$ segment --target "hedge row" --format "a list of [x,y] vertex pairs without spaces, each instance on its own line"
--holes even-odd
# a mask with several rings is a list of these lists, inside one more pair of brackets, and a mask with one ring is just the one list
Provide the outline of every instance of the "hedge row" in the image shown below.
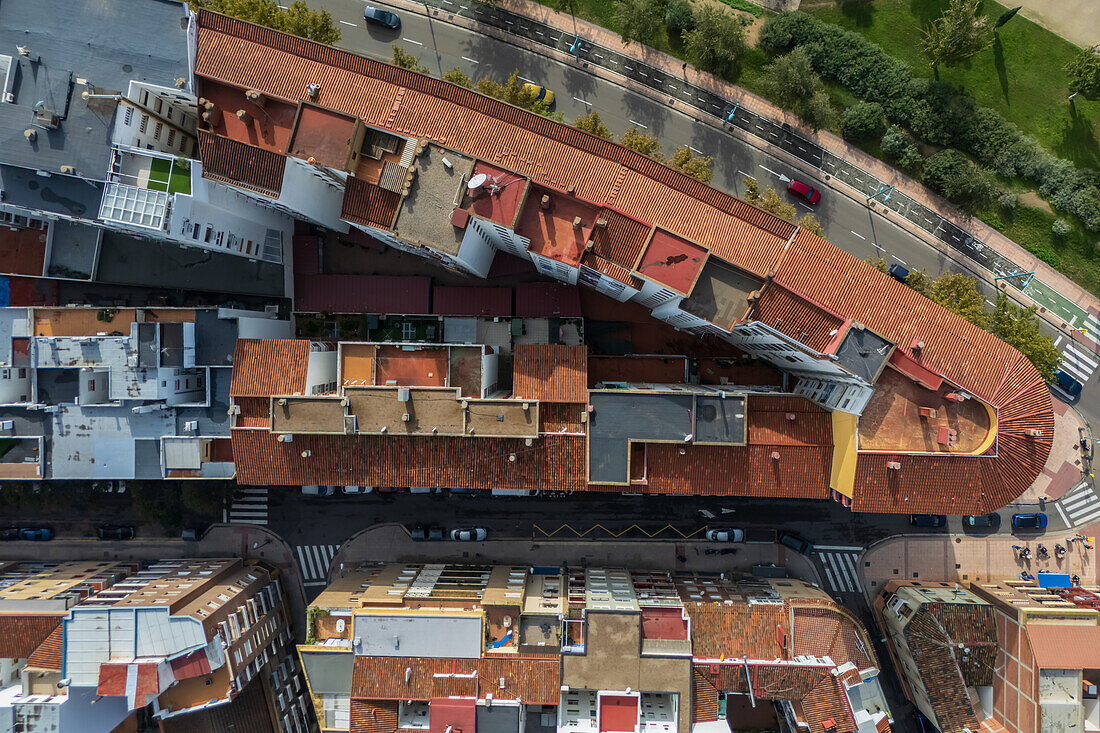
[[771,53],[785,53],[797,46],[803,47],[815,69],[823,76],[837,82],[862,99],[881,104],[889,121],[904,125],[926,142],[960,149],[1007,177],[1017,177],[1037,183],[1041,194],[1056,208],[1076,214],[1090,231],[1100,231],[1100,172],[1077,169],[1072,162],[1056,157],[993,109],[978,106],[973,98],[944,83],[913,76],[911,68],[859,34],[796,11],[770,18],[761,33],[760,46]]

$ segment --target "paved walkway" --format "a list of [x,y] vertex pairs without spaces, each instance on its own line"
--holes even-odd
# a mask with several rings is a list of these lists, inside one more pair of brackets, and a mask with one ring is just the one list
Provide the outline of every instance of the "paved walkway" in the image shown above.
[[[976,241],[968,253],[944,240],[875,201],[873,205],[880,213],[942,253],[963,264],[985,280],[994,284],[994,274],[973,256],[988,260],[991,252],[1011,261],[1020,272],[1035,271],[1036,275],[1025,294],[1015,288],[1006,288],[1009,295],[1025,305],[1037,304],[1041,316],[1054,326],[1081,340],[1071,329],[1088,314],[1100,315],[1100,300],[990,227],[977,220],[966,220],[951,204],[918,183],[828,132],[812,132],[794,115],[741,88],[700,71],[671,56],[639,44],[624,44],[617,34],[528,0],[501,0],[496,6],[555,28],[563,36],[573,37],[573,27],[583,41],[598,45],[713,93],[771,122],[788,126],[823,150],[823,156],[838,158],[895,187],[899,195],[890,206],[895,209],[903,196],[943,218],[947,223],[934,229],[942,234],[949,228],[960,242],[968,232]],[[508,32],[467,16],[471,14],[486,16],[494,11],[475,2],[462,6],[450,0],[432,0],[428,3],[441,3],[447,10],[431,9],[432,16],[573,65],[634,91],[666,102],[677,111],[724,130],[808,173],[828,173],[777,145],[772,145],[740,129],[737,125],[721,125],[721,119],[670,95],[557,48]],[[392,4],[412,13],[426,14],[426,6],[407,0],[392,0]],[[842,180],[846,185],[837,189],[854,199],[863,200],[868,194]],[[1082,342],[1092,351],[1093,344],[1086,340]]]
[[1017,4],[1022,6],[1021,14],[1060,36],[1081,47],[1090,47],[1100,42],[1100,3],[1095,0],[1020,0]]

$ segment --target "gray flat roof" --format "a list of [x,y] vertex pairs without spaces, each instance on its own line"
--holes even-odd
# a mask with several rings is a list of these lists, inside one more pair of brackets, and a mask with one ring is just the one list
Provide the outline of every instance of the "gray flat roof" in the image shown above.
[[[131,79],[172,87],[176,78],[187,77],[186,14],[182,3],[168,0],[4,0],[0,5],[0,49],[13,56],[14,104],[0,103],[0,161],[22,167],[59,173],[61,165],[73,165],[78,176],[104,180],[110,151],[110,135],[116,104],[102,100],[81,100],[85,87],[75,83],[80,77],[101,91],[124,92]],[[38,139],[32,144],[24,137],[38,102],[63,119],[58,130],[37,129]],[[18,56],[17,45],[28,48],[30,57]]]
[[892,353],[894,344],[870,330],[853,325],[845,336],[836,352],[838,362],[843,366],[870,383],[874,382]]
[[[47,177],[38,176],[34,170],[13,165],[0,164],[0,187],[5,191],[4,203],[28,209],[47,211],[77,218],[97,219],[103,191],[102,184],[60,174]],[[3,138],[5,131],[2,118],[0,116],[0,155],[7,159],[7,147]],[[25,144],[20,131],[20,144]],[[0,104],[0,110],[9,105]]]

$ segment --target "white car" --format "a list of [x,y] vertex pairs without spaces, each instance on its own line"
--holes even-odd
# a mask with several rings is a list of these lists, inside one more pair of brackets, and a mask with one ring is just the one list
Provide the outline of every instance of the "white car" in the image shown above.
[[374,487],[366,486],[343,486],[342,490],[344,494],[352,495],[361,494],[368,494],[374,492]]
[[717,542],[743,542],[743,530],[730,528],[718,528],[708,530],[705,536],[708,541]]
[[334,495],[336,492],[336,488],[332,486],[307,485],[302,487],[302,494],[306,496],[328,497]]
[[484,541],[487,537],[487,530],[480,528],[460,528],[451,530],[450,535],[451,540],[456,541]]

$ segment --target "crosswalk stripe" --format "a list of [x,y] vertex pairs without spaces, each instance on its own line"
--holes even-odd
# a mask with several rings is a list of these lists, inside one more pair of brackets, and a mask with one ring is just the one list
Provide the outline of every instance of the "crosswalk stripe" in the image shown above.
[[1060,503],[1055,503],[1055,507],[1061,517],[1063,521],[1068,527],[1072,527],[1074,525],[1067,516]]
[[1091,512],[1085,515],[1075,518],[1074,525],[1089,525],[1098,520],[1100,520],[1100,506],[1095,506]]
[[856,558],[851,555],[847,554],[842,556],[843,561],[848,565],[851,572],[851,578],[856,591],[862,592],[862,588],[860,583],[856,566]]
[[1067,342],[1065,349],[1065,355],[1071,355],[1076,359],[1090,365],[1094,369],[1098,366],[1098,362],[1088,356],[1081,350],[1072,344]]
[[840,556],[834,555],[829,555],[828,558],[838,576],[843,582],[844,591],[851,592],[852,590],[852,585],[846,569],[841,562]]
[[817,554],[821,564],[829,590],[835,593],[849,593],[862,592],[862,584],[859,579],[858,572],[858,560],[863,548],[857,547],[837,547],[838,551],[820,551],[828,548],[816,547]]
[[1068,372],[1082,381],[1087,381],[1091,375],[1091,372],[1083,373],[1079,368],[1064,361],[1060,364],[1060,368]]
[[305,585],[326,585],[329,568],[339,546],[335,545],[299,545],[294,547]]
[[828,564],[823,561],[822,566],[825,572],[828,585],[831,589],[837,588],[837,584],[832,572]]
[[1066,509],[1071,511],[1076,508],[1085,506],[1096,501],[1097,497],[1083,492],[1074,496],[1068,500],[1063,500],[1062,504]]

